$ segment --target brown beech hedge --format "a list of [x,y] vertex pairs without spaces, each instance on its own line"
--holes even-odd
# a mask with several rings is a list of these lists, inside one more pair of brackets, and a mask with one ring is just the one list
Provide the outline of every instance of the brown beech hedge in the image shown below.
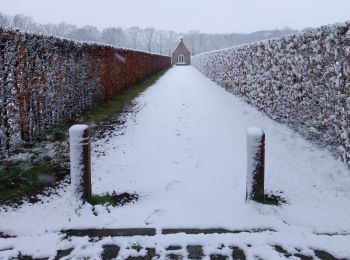
[[49,36],[31,34],[0,28],[0,141],[0,157],[5,157],[12,153],[18,146],[24,143],[32,143],[42,131],[58,125],[68,124],[76,119],[86,108],[103,102],[119,92],[133,85],[151,74],[171,65],[170,57],[132,50],[115,48],[97,44],[81,43]]

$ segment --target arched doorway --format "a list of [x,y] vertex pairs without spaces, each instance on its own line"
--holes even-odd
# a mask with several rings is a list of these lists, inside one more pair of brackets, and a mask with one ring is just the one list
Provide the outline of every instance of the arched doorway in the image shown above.
[[177,63],[180,64],[184,64],[185,62],[185,56],[183,54],[179,54],[177,58]]

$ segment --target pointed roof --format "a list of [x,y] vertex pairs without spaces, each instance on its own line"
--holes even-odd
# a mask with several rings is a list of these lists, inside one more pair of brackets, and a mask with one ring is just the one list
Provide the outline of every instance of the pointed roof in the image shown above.
[[183,38],[181,38],[179,43],[173,52],[173,53],[177,50],[179,49],[184,50],[188,52],[189,55],[190,53],[190,52],[186,46],[183,41]]

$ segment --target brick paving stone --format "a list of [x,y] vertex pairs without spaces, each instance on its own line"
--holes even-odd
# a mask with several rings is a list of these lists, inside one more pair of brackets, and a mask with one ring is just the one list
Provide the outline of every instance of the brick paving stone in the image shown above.
[[174,250],[179,250],[183,247],[176,245],[171,245],[166,248],[167,251]]
[[112,236],[110,237],[127,236],[153,236],[156,234],[156,230],[153,228],[127,228],[123,229],[78,229],[62,230],[61,232],[67,235],[68,236],[79,236],[84,237],[82,236],[97,237],[105,237]]
[[[21,260],[32,260],[34,259],[30,256],[24,255],[19,254],[21,255],[18,255],[16,259]],[[14,259],[16,258],[11,258]]]
[[180,260],[184,259],[182,255],[176,254],[174,253],[170,253],[166,255],[166,259],[173,260]]
[[230,246],[230,247],[232,250],[232,256],[234,260],[246,260],[246,257],[244,251],[240,248],[236,246]]
[[319,259],[324,260],[347,260],[345,259],[340,259],[335,257],[331,254],[325,251],[319,250],[314,250],[315,254]]
[[19,254],[16,258],[12,258],[10,259],[23,260],[46,260],[50,259],[48,257],[40,258],[34,258],[31,256],[27,255],[23,255]]
[[299,258],[302,260],[311,260],[315,259],[311,256],[306,256],[299,253],[297,254],[292,255]]
[[152,259],[147,257],[149,256],[146,255],[144,256],[130,256],[127,258],[125,259],[128,260],[148,260]]
[[218,254],[211,254],[210,257],[211,260],[227,260],[228,258],[229,257],[224,255]]
[[69,249],[59,250],[58,250],[54,259],[54,260],[58,260],[64,257],[69,255],[74,249],[75,248],[67,248]]
[[147,254],[147,255],[149,258],[150,259],[155,259],[159,258],[159,256],[156,251],[155,248],[146,248]]
[[140,252],[142,248],[140,245],[134,245],[132,246],[130,247],[138,252]]
[[116,245],[110,244],[108,245],[104,245],[102,246],[103,250],[101,257],[104,260],[109,260],[117,257],[120,250],[120,247]]
[[276,251],[282,254],[286,257],[288,258],[289,257],[293,255],[291,254],[286,250],[280,246],[279,245],[275,245],[274,247],[275,251]]
[[[147,254],[143,256],[130,256],[126,259],[129,260],[144,260],[159,259],[159,256],[156,251],[155,248],[146,248]],[[140,252],[142,248],[142,247],[138,245],[134,246],[131,247],[138,252]]]
[[201,260],[204,255],[203,254],[203,250],[201,245],[189,245],[186,247],[188,254],[188,259],[197,259]]

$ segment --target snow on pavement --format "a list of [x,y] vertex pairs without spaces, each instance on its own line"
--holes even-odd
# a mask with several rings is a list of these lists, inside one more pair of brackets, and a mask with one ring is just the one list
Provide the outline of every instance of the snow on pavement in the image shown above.
[[[104,138],[93,143],[92,150],[105,152],[105,156],[98,156],[97,152],[92,153],[92,178],[93,192],[99,194],[107,192],[135,192],[141,196],[137,202],[121,207],[109,207],[84,205],[77,209],[78,202],[71,197],[69,187],[62,188],[59,193],[43,200],[42,204],[25,204],[18,209],[4,208],[0,210],[0,231],[11,235],[28,236],[38,236],[63,229],[75,228],[172,227],[190,227],[194,228],[217,227],[239,230],[245,229],[268,228],[277,231],[274,235],[269,234],[249,235],[242,240],[259,245],[275,241],[286,245],[297,244],[301,247],[320,247],[339,255],[350,257],[350,247],[343,246],[350,243],[350,172],[345,165],[333,158],[329,152],[322,150],[285,126],[277,123],[212,82],[191,66],[180,66],[172,68],[157,82],[136,99],[136,105],[140,110],[135,117],[128,119],[122,134]],[[265,191],[281,191],[287,203],[279,207],[245,202],[246,164],[246,130],[250,127],[261,127],[266,135],[266,162]],[[316,236],[320,233],[343,234],[343,236]]]

